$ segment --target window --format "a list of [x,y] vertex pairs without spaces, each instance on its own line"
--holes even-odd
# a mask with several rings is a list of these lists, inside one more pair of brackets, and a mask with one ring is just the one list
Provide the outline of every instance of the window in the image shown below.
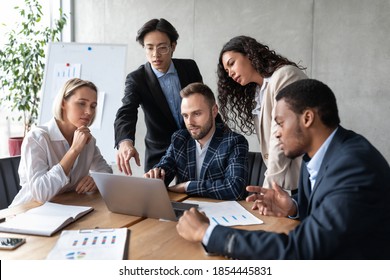
[[[73,36],[72,27],[72,14],[73,0],[38,0],[41,4],[44,17],[41,22],[43,25],[50,26],[52,21],[59,17],[59,10],[61,6],[63,11],[68,17],[68,23],[63,32],[62,37],[62,41],[68,42],[72,41]],[[8,137],[22,136],[24,130],[22,121],[12,120],[13,116],[16,120],[19,115],[15,112],[10,112],[8,108],[1,107],[3,105],[0,105],[0,114],[2,116],[0,119],[0,143],[0,157],[4,157],[9,155],[8,148]],[[5,34],[14,28],[16,23],[15,19],[19,17],[18,12],[13,8],[16,6],[24,6],[25,4],[24,0],[14,0],[12,1],[0,1],[0,48],[2,48],[6,42],[5,39]],[[3,116],[9,116],[8,120]],[[0,88],[0,94],[4,94],[3,93]]]

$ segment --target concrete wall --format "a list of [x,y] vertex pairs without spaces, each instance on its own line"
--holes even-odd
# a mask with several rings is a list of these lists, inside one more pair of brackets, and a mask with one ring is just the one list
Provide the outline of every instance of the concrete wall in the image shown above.
[[[219,52],[223,44],[235,35],[249,35],[292,60],[306,67],[308,76],[323,81],[331,87],[336,94],[343,126],[354,130],[366,136],[384,155],[390,162],[390,148],[387,141],[390,129],[390,100],[389,96],[390,80],[390,16],[390,0],[374,0],[370,1],[356,0],[244,0],[240,1],[230,0],[85,0],[75,1],[75,38],[77,42],[102,43],[120,43],[128,45],[127,72],[134,70],[146,60],[143,49],[135,41],[136,31],[150,18],[167,18],[177,29],[180,36],[174,57],[192,58],[197,61],[205,82],[216,92],[216,68]],[[142,124],[137,128],[138,148],[143,160],[144,150],[140,145],[143,141],[144,129]],[[258,145],[255,136],[248,137],[251,150],[258,150]],[[140,123],[144,120],[141,116]]]

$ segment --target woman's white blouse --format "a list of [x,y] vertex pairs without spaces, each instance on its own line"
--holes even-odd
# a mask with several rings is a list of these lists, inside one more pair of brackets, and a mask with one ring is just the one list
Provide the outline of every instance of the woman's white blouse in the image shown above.
[[70,147],[53,118],[47,124],[35,128],[28,133],[24,139],[21,150],[21,159],[18,172],[19,173],[21,189],[14,199],[10,207],[31,201],[43,202],[48,201],[56,195],[63,192],[75,190],[78,182],[92,171],[112,173],[112,169],[104,159],[96,145],[96,139],[93,137],[90,142],[86,145],[76,160],[68,177],[59,163]]

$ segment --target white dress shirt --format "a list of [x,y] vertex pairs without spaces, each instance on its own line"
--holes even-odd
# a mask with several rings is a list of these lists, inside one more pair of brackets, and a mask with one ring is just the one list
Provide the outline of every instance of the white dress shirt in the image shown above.
[[254,101],[255,99],[256,104],[254,109],[252,110],[252,114],[256,116],[257,117],[259,117],[264,97],[264,92],[266,87],[269,82],[270,78],[263,78],[263,82],[261,87],[259,86],[256,87],[255,96]]
[[[210,137],[204,145],[202,148],[200,144],[197,140],[195,140],[196,148],[196,176],[197,180],[200,180],[200,176],[202,167],[208,148],[211,141],[214,135],[215,131],[214,131],[213,135]],[[192,181],[188,181],[185,185],[184,188],[186,192],[188,187],[188,186],[191,182]]]
[[196,146],[196,170],[197,180],[200,180],[200,176],[202,168],[203,163],[208,149],[210,143],[212,139],[214,134],[213,134],[202,147],[201,147],[200,143],[196,140],[195,142]]
[[21,189],[14,199],[10,206],[14,206],[31,201],[43,202],[48,201],[56,195],[63,192],[75,190],[78,182],[84,177],[89,174],[90,170],[101,172],[112,173],[112,169],[103,158],[96,144],[96,139],[92,138],[82,151],[76,160],[70,172],[69,176],[66,176],[62,167],[59,163],[70,147],[67,141],[62,134],[56,122],[53,117],[49,122],[30,131],[25,137],[22,144],[21,159],[18,172],[19,173]]

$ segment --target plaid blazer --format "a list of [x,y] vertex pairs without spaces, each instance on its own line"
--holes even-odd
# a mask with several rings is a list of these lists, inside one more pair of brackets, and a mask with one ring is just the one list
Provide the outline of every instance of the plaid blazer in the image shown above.
[[166,153],[155,167],[159,167],[165,170],[165,183],[167,187],[176,175],[176,183],[180,183],[190,181],[187,190],[187,194],[224,200],[239,200],[245,198],[247,194],[245,188],[247,183],[248,173],[248,143],[245,137],[226,128],[221,124],[216,124],[216,130],[210,143],[203,163],[199,179],[196,178],[196,146],[195,141],[186,129],[182,129],[175,132],[172,137],[171,143]]

